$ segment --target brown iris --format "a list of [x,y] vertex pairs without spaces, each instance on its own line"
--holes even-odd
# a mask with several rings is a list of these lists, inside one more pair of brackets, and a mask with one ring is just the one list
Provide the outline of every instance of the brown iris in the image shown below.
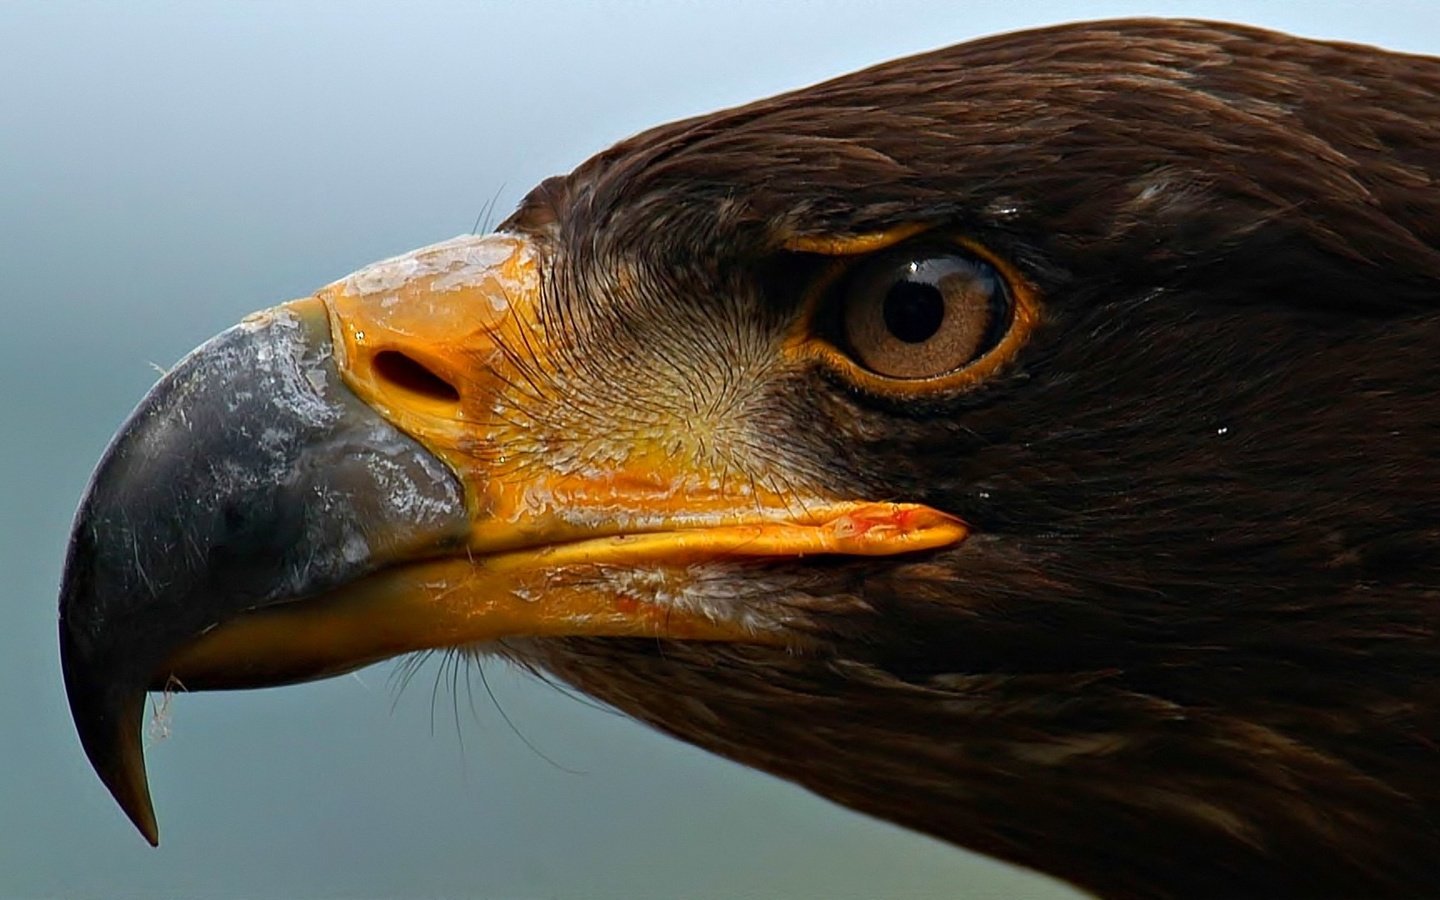
[[877,255],[853,268],[837,286],[839,320],[845,349],[865,368],[886,378],[919,379],[938,377],[962,368],[996,346],[1005,333],[1013,317],[1011,301],[1003,280],[990,263],[956,248],[899,248]]

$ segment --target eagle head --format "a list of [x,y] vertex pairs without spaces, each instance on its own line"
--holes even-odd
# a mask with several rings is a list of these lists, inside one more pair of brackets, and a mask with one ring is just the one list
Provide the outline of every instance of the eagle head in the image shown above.
[[1122,20],[1006,35],[893,62],[790,94],[647,131],[536,187],[493,235],[462,237],[368,267],[304,299],[257,314],[189,355],[153,389],[106,452],[76,520],[59,609],[65,679],[83,744],[101,776],[147,837],[156,838],[137,735],[145,690],[252,687],[333,675],[390,656],[444,646],[504,657],[564,681],[661,730],[875,816],[1117,896],[1426,893],[1440,880],[1440,680],[1440,95],[1440,62],[1218,24]]

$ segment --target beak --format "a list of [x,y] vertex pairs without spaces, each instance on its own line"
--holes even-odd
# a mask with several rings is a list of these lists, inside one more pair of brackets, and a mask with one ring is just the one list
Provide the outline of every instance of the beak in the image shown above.
[[[60,595],[60,646],[66,689],[82,745],[98,774],[147,841],[159,841],[139,740],[145,691],[262,687],[330,676],[405,652],[512,637],[634,637],[785,643],[785,635],[702,604],[681,603],[695,563],[826,554],[884,555],[943,547],[964,539],[966,526],[943,513],[913,505],[779,495],[672,453],[680,420],[628,434],[600,421],[595,436],[618,444],[597,458],[577,459],[546,426],[546,409],[566,405],[566,359],[575,352],[542,309],[538,253],[524,237],[463,237],[374,265],[303,299],[255,315],[192,352],[153,388],[106,450],[76,516]],[[644,571],[645,579],[627,581],[614,573]]]

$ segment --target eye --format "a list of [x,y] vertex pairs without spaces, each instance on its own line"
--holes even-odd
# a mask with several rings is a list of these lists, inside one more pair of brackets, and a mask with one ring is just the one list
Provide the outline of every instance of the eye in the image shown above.
[[1012,302],[1004,280],[990,263],[956,248],[905,249],[891,250],[864,261],[842,277],[837,287],[839,329],[843,348],[861,365],[878,375],[898,379],[927,379],[951,373],[982,357],[1002,340],[1014,319]]

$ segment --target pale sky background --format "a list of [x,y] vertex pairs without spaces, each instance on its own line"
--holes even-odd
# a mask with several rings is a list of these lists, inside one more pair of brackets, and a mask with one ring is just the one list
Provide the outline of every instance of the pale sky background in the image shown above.
[[1313,36],[1440,54],[1440,3],[781,3],[719,4],[383,4],[7,3],[0,6],[0,667],[0,897],[231,898],[793,898],[1074,897],[1057,884],[852,814],[786,784],[724,762],[493,665],[488,683],[530,748],[507,725],[477,681],[474,706],[432,662],[400,693],[388,665],[322,684],[250,693],[177,697],[167,737],[148,752],[163,845],[152,851],[124,819],[86,763],[71,727],[58,668],[54,602],[70,516],[106,440],[166,364],[251,310],[306,293],[372,260],[465,232],[493,198],[499,219],[530,186],[641,128],[793,88],[890,58],[997,32],[1085,18],[1161,14],[1237,20]]

